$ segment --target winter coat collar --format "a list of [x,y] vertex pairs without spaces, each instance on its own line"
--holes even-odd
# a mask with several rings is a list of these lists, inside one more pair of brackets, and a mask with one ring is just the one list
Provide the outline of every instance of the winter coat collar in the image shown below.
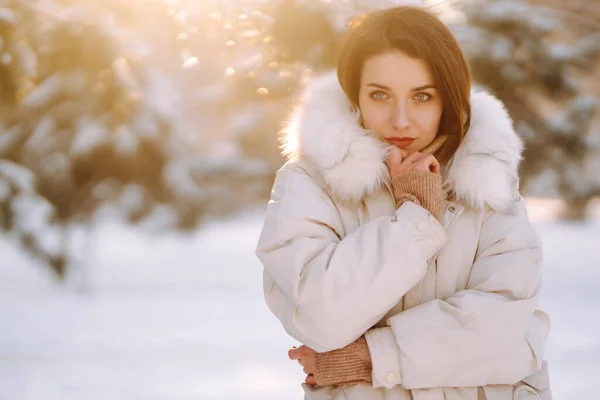
[[[372,133],[361,128],[357,113],[351,111],[351,106],[337,79],[333,72],[313,80],[282,132],[284,154],[291,159],[303,159],[319,172],[331,196],[341,202],[357,203],[380,189],[389,176],[384,160],[390,147],[376,139]],[[509,212],[519,197],[518,188],[518,166],[521,159],[522,141],[513,128],[512,121],[502,103],[490,94],[480,92],[471,94],[472,119],[470,127],[462,143],[449,163],[444,174],[445,185],[454,193],[456,201],[468,207],[478,210],[488,207],[498,211]]]

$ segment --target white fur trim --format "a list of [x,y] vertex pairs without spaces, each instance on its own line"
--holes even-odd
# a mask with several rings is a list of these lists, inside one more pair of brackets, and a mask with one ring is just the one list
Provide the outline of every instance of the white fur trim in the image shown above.
[[371,132],[363,129],[358,122],[359,115],[351,110],[351,105],[339,84],[335,73],[331,73],[323,77],[315,80],[309,88],[296,111],[283,131],[284,154],[291,158],[303,158],[320,172],[332,196],[343,202],[359,202],[362,198],[379,190],[383,181],[389,174],[384,162],[388,151],[388,146],[376,140]]
[[[331,196],[342,202],[357,202],[380,189],[389,176],[385,161],[390,147],[376,139],[372,133],[361,128],[356,113],[352,111],[351,106],[337,79],[335,72],[331,72],[313,81],[283,131],[284,153],[291,159],[302,159],[316,169],[321,175]],[[512,121],[501,102],[489,94],[483,92],[471,94],[472,119],[470,128],[451,161],[445,177],[446,184],[453,189],[458,201],[473,209],[481,209],[487,206],[497,211],[510,211],[518,197],[518,166],[521,159],[522,141],[512,127]]]
[[461,145],[454,155],[452,162],[447,174],[446,181],[454,190],[458,201],[476,209],[483,209],[486,205],[495,210],[508,212],[519,198],[518,188],[519,182],[518,169],[523,147],[522,141],[513,129],[512,121],[503,105],[499,100],[487,93],[482,92],[471,95],[472,118],[470,127]]

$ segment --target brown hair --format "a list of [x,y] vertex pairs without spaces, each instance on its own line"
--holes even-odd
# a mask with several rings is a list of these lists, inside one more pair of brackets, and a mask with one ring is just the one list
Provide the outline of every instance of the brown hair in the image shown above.
[[412,57],[422,60],[430,69],[444,102],[444,107],[438,132],[448,134],[448,139],[439,156],[442,162],[447,162],[458,148],[470,124],[471,110],[469,101],[471,86],[471,74],[464,55],[451,31],[434,15],[425,9],[408,6],[398,7],[370,13],[352,22],[350,29],[342,43],[337,70],[339,82],[353,106],[358,107],[358,102],[363,65],[370,58],[388,51],[398,50]]

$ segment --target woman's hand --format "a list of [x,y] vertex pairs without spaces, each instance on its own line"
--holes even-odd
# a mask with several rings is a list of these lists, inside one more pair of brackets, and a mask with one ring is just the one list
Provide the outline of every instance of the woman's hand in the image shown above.
[[297,360],[300,365],[303,366],[303,370],[307,375],[305,382],[310,385],[316,386],[317,384],[314,374],[316,370],[315,363],[315,358],[316,352],[310,348],[302,344],[299,348],[293,347],[288,351],[288,357],[292,360]]
[[392,178],[402,173],[419,170],[428,171],[438,174],[440,173],[440,165],[436,158],[432,155],[426,155],[419,152],[415,152],[409,155],[403,150],[396,147],[392,147],[389,155],[387,161],[386,161],[390,170],[390,175]]

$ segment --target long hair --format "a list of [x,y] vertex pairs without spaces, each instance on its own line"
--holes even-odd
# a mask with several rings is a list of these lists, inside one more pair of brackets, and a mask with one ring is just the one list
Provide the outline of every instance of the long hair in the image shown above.
[[375,56],[390,51],[400,51],[411,57],[420,59],[428,66],[444,102],[438,134],[448,135],[448,139],[440,152],[440,161],[444,162],[450,159],[459,146],[470,125],[471,115],[470,101],[471,75],[466,59],[453,34],[442,21],[426,9],[409,6],[398,7],[370,13],[352,22],[351,26],[342,43],[337,68],[338,79],[350,102],[357,108],[363,67],[365,62]]

